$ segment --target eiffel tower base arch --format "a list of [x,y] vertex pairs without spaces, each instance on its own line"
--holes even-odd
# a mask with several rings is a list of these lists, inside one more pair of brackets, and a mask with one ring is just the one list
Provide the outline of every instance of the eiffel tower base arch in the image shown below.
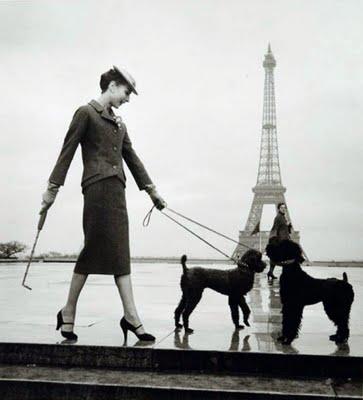
[[[250,247],[263,252],[268,242],[270,231],[261,231],[253,235],[252,234],[257,225],[261,220],[264,205],[274,204],[277,212],[277,206],[281,201],[287,205],[284,194],[286,190],[286,188],[282,186],[270,185],[258,185],[253,188],[254,196],[247,222],[244,230],[239,232],[239,242],[244,244]],[[239,245],[238,244],[233,253],[233,258],[237,258],[243,255],[249,248]],[[291,239],[300,244],[300,234],[298,231],[292,230],[291,235]],[[289,221],[291,221],[288,209],[287,210],[286,215]],[[273,222],[271,220],[271,228]]]

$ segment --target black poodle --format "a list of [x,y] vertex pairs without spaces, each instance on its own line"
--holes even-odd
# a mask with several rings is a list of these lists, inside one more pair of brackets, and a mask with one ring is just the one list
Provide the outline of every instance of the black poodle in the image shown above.
[[349,321],[351,306],[354,299],[354,294],[352,286],[348,282],[347,274],[343,271],[343,279],[341,280],[335,278],[321,279],[317,279],[310,276],[301,268],[301,264],[304,260],[301,248],[298,244],[290,240],[285,240],[277,244],[269,244],[266,248],[266,253],[273,262],[284,267],[280,279],[280,295],[282,306],[282,334],[278,339],[284,344],[289,344],[297,337],[301,323],[304,306],[322,302],[326,313],[328,317],[337,327],[336,333],[330,336],[330,340],[340,343],[345,343],[349,337]]
[[240,259],[236,268],[227,270],[219,270],[199,267],[187,268],[186,263],[187,258],[184,254],[181,258],[181,263],[183,268],[183,272],[180,283],[182,291],[182,297],[174,313],[176,329],[184,327],[179,322],[182,315],[185,332],[192,333],[193,329],[189,328],[189,318],[202,296],[204,289],[209,288],[229,297],[229,305],[233,322],[237,329],[244,328],[239,323],[239,307],[242,309],[244,324],[249,327],[248,318],[250,314],[250,310],[245,300],[244,296],[252,289],[254,281],[254,274],[261,272],[265,269],[266,265],[262,258],[262,254],[258,251],[251,249],[246,252]]

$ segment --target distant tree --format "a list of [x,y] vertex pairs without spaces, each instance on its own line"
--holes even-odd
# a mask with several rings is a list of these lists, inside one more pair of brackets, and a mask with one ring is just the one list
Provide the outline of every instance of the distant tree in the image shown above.
[[4,243],[0,243],[0,258],[9,258],[18,253],[20,253],[24,251],[27,247],[26,245],[17,241],[12,241]]
[[46,253],[42,253],[37,257],[42,258],[58,258],[62,257],[62,253],[54,251],[50,251]]
[[39,254],[37,257],[40,258],[77,258],[78,256],[78,254],[66,254],[54,251],[50,251],[48,252]]

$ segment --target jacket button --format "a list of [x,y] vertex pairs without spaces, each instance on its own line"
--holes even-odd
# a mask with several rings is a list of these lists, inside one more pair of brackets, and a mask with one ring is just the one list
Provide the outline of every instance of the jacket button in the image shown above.
[[116,134],[117,133],[117,129],[114,129],[113,133]]
[[116,169],[118,167],[115,165],[113,165],[113,169]]
[[113,148],[115,152],[117,150],[117,146],[115,146]]

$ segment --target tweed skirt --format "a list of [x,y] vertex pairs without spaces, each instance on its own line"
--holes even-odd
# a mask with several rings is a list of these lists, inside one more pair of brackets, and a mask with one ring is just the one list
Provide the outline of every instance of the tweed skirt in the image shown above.
[[84,246],[78,257],[74,270],[74,272],[82,274],[96,274],[125,275],[130,274],[129,228],[124,185],[115,175],[92,183],[83,190],[84,200],[83,218]]

